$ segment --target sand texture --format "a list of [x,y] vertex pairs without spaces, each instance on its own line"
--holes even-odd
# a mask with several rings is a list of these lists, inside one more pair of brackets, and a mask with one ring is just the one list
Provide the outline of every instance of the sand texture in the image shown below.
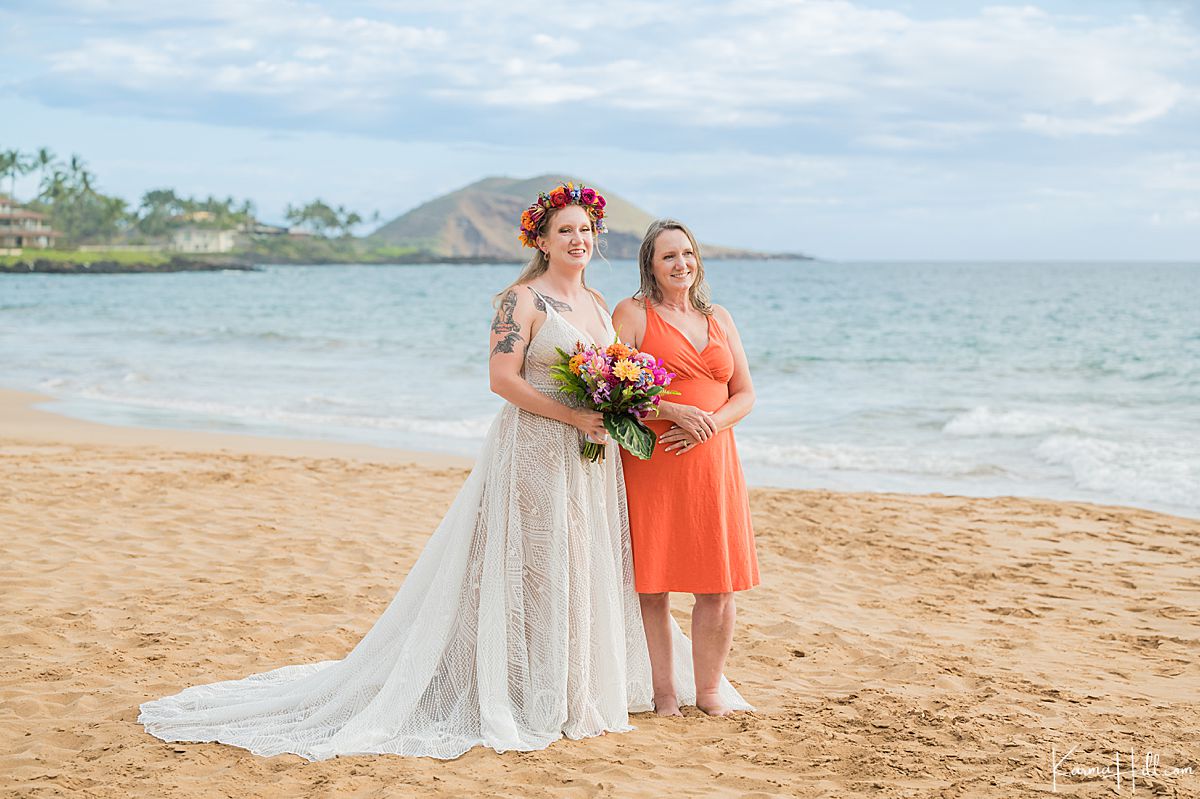
[[[0,796],[7,797],[721,797],[1041,797],[1051,795],[1051,752],[1077,748],[1057,774],[1058,793],[1068,796],[1128,796],[1128,778],[1068,776],[1071,767],[1113,765],[1115,752],[1159,755],[1159,776],[1137,775],[1138,794],[1200,797],[1200,521],[1131,509],[1013,498],[984,499],[757,489],[751,494],[764,584],[739,597],[739,623],[727,674],[759,711],[716,720],[689,708],[683,720],[636,714],[632,733],[556,743],[542,752],[499,754],[479,748],[451,762],[382,756],[309,763],[293,755],[265,759],[219,744],[166,744],[146,734],[136,721],[138,703],[195,684],[344,655],[381,613],[466,475],[461,466],[339,453],[297,441],[286,454],[179,439],[90,435],[21,428],[12,398],[0,430]],[[686,627],[690,598],[680,597],[675,609]],[[1197,773],[1169,775],[1167,769],[1190,765]]]

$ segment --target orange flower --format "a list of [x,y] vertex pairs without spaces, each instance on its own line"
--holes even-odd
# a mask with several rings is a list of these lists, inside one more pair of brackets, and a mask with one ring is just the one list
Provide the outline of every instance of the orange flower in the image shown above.
[[634,352],[627,346],[620,342],[615,342],[606,349],[607,355],[617,360],[628,358]]
[[642,372],[642,368],[638,365],[628,360],[623,359],[616,362],[613,368],[613,374],[623,380],[635,381],[639,378]]
[[585,361],[586,357],[583,353],[579,353],[570,358],[569,365],[570,370],[574,375],[579,375],[581,370],[581,364]]

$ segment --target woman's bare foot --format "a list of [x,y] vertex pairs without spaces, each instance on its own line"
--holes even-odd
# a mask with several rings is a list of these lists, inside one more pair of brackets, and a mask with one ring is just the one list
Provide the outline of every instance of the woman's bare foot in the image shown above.
[[668,695],[655,695],[654,700],[654,706],[656,714],[660,716],[682,716],[676,697],[673,693]]
[[707,692],[698,694],[696,706],[705,713],[711,716],[724,716],[729,715],[732,711],[721,699],[718,692]]

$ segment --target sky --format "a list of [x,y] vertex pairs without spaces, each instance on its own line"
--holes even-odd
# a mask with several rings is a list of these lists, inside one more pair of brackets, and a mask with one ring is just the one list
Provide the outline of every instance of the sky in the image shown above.
[[[1048,0],[1033,3],[789,1],[608,0],[604,4],[471,2],[216,0],[189,4],[146,0],[0,0],[0,148],[78,153],[97,175],[100,189],[136,202],[150,188],[252,199],[264,221],[280,222],[285,206],[317,198],[387,219],[486,176],[566,173],[610,189],[657,215],[680,217],[705,241],[771,251],[804,252],[832,260],[1200,260],[1200,3],[1165,0]],[[32,177],[17,182],[18,200],[36,191]]]

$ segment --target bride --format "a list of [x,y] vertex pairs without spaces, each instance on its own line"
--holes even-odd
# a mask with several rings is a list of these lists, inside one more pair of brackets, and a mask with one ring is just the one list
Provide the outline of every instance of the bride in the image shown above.
[[[604,199],[592,189],[565,184],[542,196],[522,215],[521,241],[537,251],[516,282],[501,294],[491,332],[491,389],[507,401],[491,426],[472,472],[383,615],[344,659],[281,667],[245,678],[186,688],[181,693],[142,704],[139,719],[149,733],[165,741],[219,741],[265,756],[291,752],[313,761],[341,755],[376,753],[455,758],[478,744],[500,751],[541,749],[563,736],[575,739],[631,729],[628,712],[652,709],[651,672],[633,579],[621,461],[596,412],[571,405],[548,374],[560,348],[570,351],[578,341],[606,344],[615,338],[610,318],[583,278],[598,236],[603,231]],[[683,705],[695,701],[689,644],[675,624],[676,679]],[[590,463],[579,454],[583,434],[606,443],[606,458]],[[724,678],[721,697],[733,708],[750,708]]]

